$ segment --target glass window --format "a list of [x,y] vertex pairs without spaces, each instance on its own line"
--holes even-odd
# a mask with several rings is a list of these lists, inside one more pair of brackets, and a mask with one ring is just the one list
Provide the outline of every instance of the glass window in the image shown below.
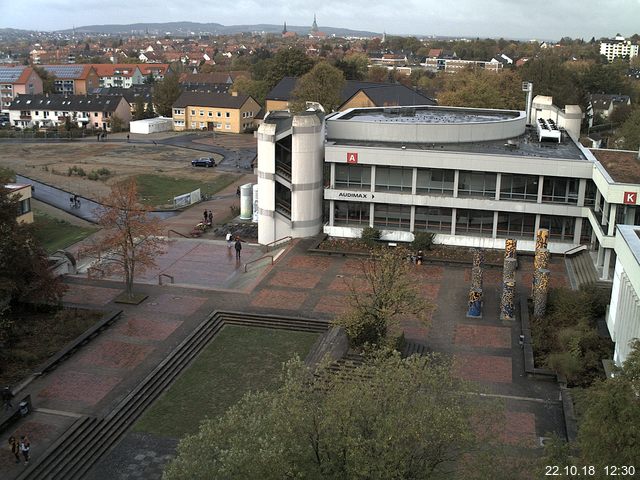
[[552,203],[566,203],[576,205],[578,200],[578,191],[579,179],[572,178],[550,177],[545,177],[544,180],[542,201]]
[[495,197],[496,187],[496,173],[461,171],[459,173],[458,196],[464,196],[487,197]]
[[225,112],[225,117],[228,118],[230,117],[230,112]]
[[370,212],[370,203],[354,202],[334,201],[334,225],[346,225],[369,226]]
[[208,111],[208,116],[211,117],[213,116],[213,112],[212,111]]
[[493,221],[494,213],[491,211],[464,209],[456,209],[456,235],[461,235],[470,234],[484,236],[492,236],[493,230]]
[[[573,217],[540,215],[540,228],[544,228],[548,229],[550,238],[554,240],[572,242],[574,233],[575,223],[575,218]],[[588,222],[588,220],[584,219],[583,224]]]
[[451,232],[452,208],[436,207],[415,207],[415,220],[414,231],[425,231],[449,233]]
[[30,198],[26,198],[26,199],[20,201],[18,205],[18,215],[22,215],[27,213],[31,211],[30,202]]
[[204,111],[202,110],[200,110],[199,113],[200,116],[204,116]]
[[587,206],[594,206],[596,197],[597,188],[593,180],[589,179],[586,182],[585,196],[584,205]]
[[409,231],[410,227],[411,207],[406,205],[386,204],[374,204],[374,227],[383,228],[394,230],[404,230]]
[[527,239],[532,239],[534,234],[535,226],[535,215],[516,212],[498,212],[497,235],[499,237],[523,237]]
[[510,199],[515,200],[520,200],[536,202],[537,200],[539,177],[531,175],[524,175],[502,174],[501,179],[501,189],[500,198],[506,200]]
[[196,111],[192,109],[191,111],[191,115],[195,115],[196,113]]
[[394,191],[411,193],[412,187],[413,168],[395,167],[376,167],[376,191]]
[[370,190],[371,182],[371,167],[367,166],[344,164],[335,164],[335,188],[350,188]]
[[454,188],[454,180],[455,172],[454,170],[432,169],[419,169],[417,171],[417,185],[416,192],[419,193],[440,194],[452,196]]

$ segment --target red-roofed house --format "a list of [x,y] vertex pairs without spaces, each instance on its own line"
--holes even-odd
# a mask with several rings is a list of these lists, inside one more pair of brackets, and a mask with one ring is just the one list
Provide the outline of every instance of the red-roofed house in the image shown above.
[[2,66],[0,69],[0,111],[4,112],[8,112],[8,108],[14,98],[20,94],[38,94],[43,93],[43,84],[41,79],[32,67],[21,66],[7,67]]

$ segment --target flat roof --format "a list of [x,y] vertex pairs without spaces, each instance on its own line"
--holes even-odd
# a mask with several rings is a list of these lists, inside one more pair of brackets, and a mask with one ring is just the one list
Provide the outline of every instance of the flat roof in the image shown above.
[[620,234],[634,256],[640,266],[640,226],[628,225],[617,225]]
[[5,184],[4,187],[10,190],[17,190],[25,188],[32,186],[28,184],[18,184],[13,183],[9,184]]
[[522,113],[518,111],[482,109],[455,107],[413,106],[407,107],[360,108],[349,110],[344,114],[332,117],[332,120],[383,123],[433,124],[460,124],[477,123],[498,122],[518,118]]
[[600,149],[589,149],[596,158],[603,166],[615,182],[626,183],[640,183],[640,164],[639,153],[635,151]]
[[566,134],[561,142],[553,141],[538,142],[537,131],[531,127],[527,127],[523,135],[505,140],[495,140],[475,142],[453,143],[403,143],[381,142],[349,140],[335,140],[329,139],[329,143],[340,146],[351,146],[400,148],[404,147],[408,150],[444,151],[451,152],[462,152],[529,157],[551,158],[560,160],[589,161],[580,149]]

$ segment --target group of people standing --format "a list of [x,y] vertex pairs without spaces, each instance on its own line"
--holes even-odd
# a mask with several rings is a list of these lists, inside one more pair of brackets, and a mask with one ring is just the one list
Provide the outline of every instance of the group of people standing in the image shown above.
[[236,253],[236,260],[240,260],[241,256],[242,244],[243,240],[241,240],[239,236],[235,236],[229,231],[226,236],[227,246],[230,252],[233,246]]
[[20,463],[20,454],[24,459],[24,463],[25,465],[29,463],[30,453],[30,441],[26,435],[21,435],[19,442],[15,436],[11,436],[8,441],[10,446],[11,451],[15,458],[15,463],[18,464]]
[[209,211],[205,209],[203,215],[203,223],[209,226],[212,226],[213,222],[213,213],[210,209]]

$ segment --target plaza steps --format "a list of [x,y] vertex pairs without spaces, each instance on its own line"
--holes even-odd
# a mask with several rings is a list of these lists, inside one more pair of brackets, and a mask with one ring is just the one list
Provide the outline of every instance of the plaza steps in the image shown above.
[[599,288],[611,289],[611,282],[603,281],[599,279],[598,273],[593,263],[590,253],[586,250],[566,258],[567,267],[570,271],[570,279],[572,276],[572,287],[577,290],[584,286],[593,285]]
[[238,312],[217,312],[203,322],[186,338],[104,418],[84,417],[74,423],[63,436],[48,449],[19,476],[17,480],[81,480],[101,457],[109,452],[142,414],[171,384],[202,350],[221,330],[227,324],[311,332],[324,332],[328,326],[328,322],[291,317],[251,315]]
[[402,350],[401,354],[403,358],[408,357],[412,355],[418,355],[423,356],[427,351],[426,346],[420,343],[416,342],[409,341],[405,341]]

